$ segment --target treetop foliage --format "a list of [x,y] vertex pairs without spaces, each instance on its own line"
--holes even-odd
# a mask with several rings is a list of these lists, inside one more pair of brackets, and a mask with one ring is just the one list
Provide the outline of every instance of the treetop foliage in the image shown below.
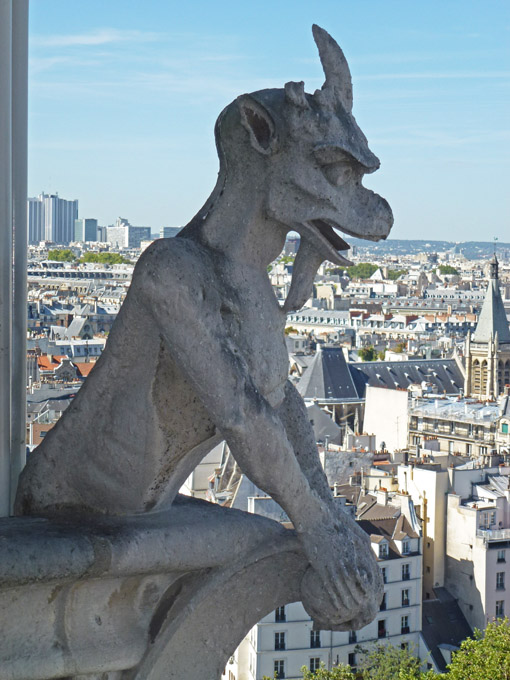
[[416,657],[413,648],[403,648],[387,644],[377,645],[368,649],[357,648],[360,658],[359,667],[354,671],[347,665],[340,665],[328,670],[323,665],[316,671],[310,671],[306,666],[302,667],[303,680],[432,680],[440,678],[444,680],[510,680],[510,620],[506,618],[489,623],[484,633],[476,629],[473,636],[463,641],[459,650],[454,655],[446,673],[438,674],[431,670],[421,671],[422,662]]
[[76,257],[70,249],[53,249],[48,251],[48,260],[54,261],[65,262],[72,262],[76,260]]
[[129,260],[118,253],[106,252],[95,252],[87,251],[80,260],[80,262],[89,263],[99,263],[112,265],[115,264],[129,264],[131,260]]
[[[95,252],[87,251],[78,261],[82,263],[97,263],[113,265],[114,264],[130,264],[130,261],[118,253],[106,252]],[[53,249],[48,252],[48,260],[64,262],[73,262],[77,261],[77,258],[70,249]]]
[[349,267],[346,270],[350,279],[367,279],[371,277],[378,268],[378,266],[370,263],[359,263]]
[[366,362],[370,361],[374,361],[378,358],[378,354],[375,348],[371,345],[358,349],[358,355],[362,361]]
[[459,271],[454,267],[450,265],[444,264],[443,264],[439,266],[440,273],[443,275],[458,275]]

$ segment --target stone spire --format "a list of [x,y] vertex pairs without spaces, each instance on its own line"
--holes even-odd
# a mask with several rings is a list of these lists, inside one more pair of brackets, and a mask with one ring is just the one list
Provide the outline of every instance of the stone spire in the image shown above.
[[490,279],[486,294],[476,329],[472,337],[472,342],[487,344],[494,340],[497,336],[500,345],[510,343],[510,330],[499,288],[498,273],[498,261],[495,254],[493,258],[490,262]]

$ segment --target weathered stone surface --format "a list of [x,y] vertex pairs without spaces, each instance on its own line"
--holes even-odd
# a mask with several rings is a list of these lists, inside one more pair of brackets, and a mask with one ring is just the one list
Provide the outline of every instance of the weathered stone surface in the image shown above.
[[[336,508],[319,461],[312,430],[302,400],[287,380],[288,357],[284,340],[285,312],[300,307],[308,296],[318,265],[325,259],[341,264],[346,244],[333,228],[368,239],[386,238],[392,223],[391,209],[380,196],[362,187],[362,177],[380,166],[352,116],[352,91],[349,70],[341,50],[324,30],[313,27],[326,77],[323,87],[313,95],[305,94],[303,83],[287,83],[284,89],[263,90],[239,97],[221,113],[215,129],[221,169],[216,187],[203,208],[177,238],[156,241],[139,259],[129,291],[103,354],[74,401],[31,457],[21,479],[16,505],[17,514],[65,517],[71,513],[89,536],[89,518],[94,514],[128,517],[143,512],[146,516],[125,522],[141,522],[134,534],[120,534],[126,549],[112,556],[110,543],[92,533],[76,562],[62,569],[82,569],[90,548],[95,556],[88,569],[99,579],[96,590],[75,595],[86,613],[110,595],[103,580],[112,568],[133,572],[146,540],[154,541],[154,573],[170,572],[163,542],[142,530],[154,512],[170,509],[180,486],[211,447],[224,437],[243,471],[283,507],[294,524],[306,564],[293,570],[292,597],[299,595],[318,627],[340,629],[359,628],[371,620],[377,611],[382,588],[381,577],[367,538],[353,521]],[[235,600],[239,637],[253,619],[250,598],[256,594],[264,602],[274,601],[272,590],[279,578],[280,565],[253,561],[245,575],[230,574],[246,591]],[[290,229],[302,235],[291,288],[283,310],[277,303],[267,277],[267,266],[279,253]],[[173,529],[171,549],[186,556],[181,570],[187,572],[186,560],[207,569],[215,566],[207,544],[189,550],[195,528],[187,515]],[[166,646],[156,641],[136,677],[162,678]],[[194,603],[196,587],[207,601],[207,581],[194,576],[189,597]],[[82,671],[87,659],[69,647],[75,674]],[[184,641],[194,650],[204,642],[191,629]],[[266,596],[249,581],[262,573]],[[169,621],[172,638],[188,629]],[[221,643],[232,651],[236,641],[229,632]],[[134,590],[126,584],[126,602],[136,599]],[[134,636],[128,647],[135,657],[139,652]],[[196,619],[195,631],[206,624]],[[227,579],[228,570],[215,578]]]
[[[281,603],[299,598],[300,582],[308,564],[296,535],[272,520],[182,497],[169,510],[126,518],[109,517],[69,520],[19,518],[0,521],[0,667],[2,680],[33,680],[88,675],[100,678],[109,671],[109,678],[178,678],[187,677],[207,679],[218,676],[240,637],[255,622]],[[238,607],[239,602],[249,599],[250,607]]]

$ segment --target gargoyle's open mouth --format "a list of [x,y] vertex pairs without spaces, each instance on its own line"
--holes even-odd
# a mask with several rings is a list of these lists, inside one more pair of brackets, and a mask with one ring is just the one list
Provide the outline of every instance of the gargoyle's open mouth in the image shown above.
[[354,264],[341,253],[348,251],[351,247],[335,230],[342,230],[339,226],[330,220],[320,219],[314,219],[303,225],[315,242],[318,241],[324,252],[325,258],[333,263],[343,266],[350,266]]

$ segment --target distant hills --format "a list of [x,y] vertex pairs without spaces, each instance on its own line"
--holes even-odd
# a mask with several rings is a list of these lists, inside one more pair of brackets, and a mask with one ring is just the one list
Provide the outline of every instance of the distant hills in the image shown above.
[[[462,254],[469,259],[487,259],[491,257],[494,251],[494,242],[476,241],[459,242],[436,240],[423,240],[389,239],[385,241],[373,242],[355,238],[347,237],[349,244],[356,246],[359,251],[367,250],[373,253],[402,255],[417,254],[421,252],[432,253],[449,251],[453,254]],[[510,243],[496,241],[498,257],[502,259],[510,259]]]

